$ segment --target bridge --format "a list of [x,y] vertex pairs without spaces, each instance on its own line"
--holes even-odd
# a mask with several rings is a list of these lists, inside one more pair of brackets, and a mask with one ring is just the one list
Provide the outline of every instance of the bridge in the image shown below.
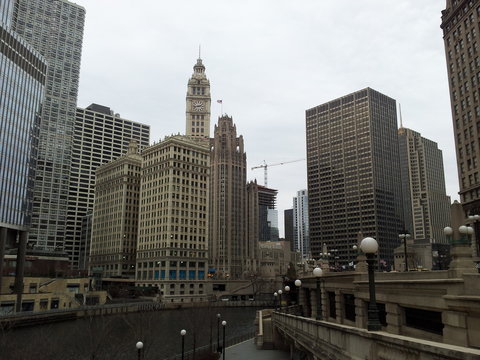
[[[480,276],[472,260],[471,249],[468,245],[452,246],[452,260],[449,270],[375,273],[375,288],[381,326],[381,331],[367,331],[369,296],[369,282],[363,257],[358,257],[357,271],[348,272],[326,272],[319,278],[303,276],[301,286],[289,300],[296,305],[279,309],[259,311],[256,342],[259,349],[277,348],[287,350],[292,354],[301,354],[300,358],[312,360],[323,359],[379,359],[386,360],[407,359],[411,360],[468,359],[480,359]],[[317,299],[317,284],[320,291],[320,299]]]

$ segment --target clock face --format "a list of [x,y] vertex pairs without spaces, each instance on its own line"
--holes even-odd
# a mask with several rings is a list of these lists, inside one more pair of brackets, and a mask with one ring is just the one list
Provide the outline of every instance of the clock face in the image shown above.
[[204,103],[201,101],[200,101],[197,100],[192,102],[192,107],[194,111],[203,111],[204,109]]

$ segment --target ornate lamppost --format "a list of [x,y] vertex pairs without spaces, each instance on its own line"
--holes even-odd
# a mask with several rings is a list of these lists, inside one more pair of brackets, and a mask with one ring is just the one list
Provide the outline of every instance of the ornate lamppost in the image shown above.
[[187,330],[183,329],[180,332],[180,334],[182,338],[182,355],[181,359],[184,360],[184,346],[186,331]]
[[321,293],[320,282],[320,278],[323,274],[323,270],[319,267],[317,267],[313,270],[313,274],[316,278],[316,294],[317,302],[316,320],[323,320],[323,313],[322,308]]
[[297,305],[300,305],[300,288],[302,284],[301,280],[300,279],[296,279],[298,280],[295,280],[294,284],[296,287],[296,301]]
[[279,310],[281,313],[282,309],[282,293],[283,293],[281,289],[277,291],[277,292],[279,296]]
[[220,347],[220,334],[219,336],[220,330],[220,324],[221,314],[219,313],[218,312],[216,316],[217,318],[217,352],[220,352],[221,348]]
[[278,310],[277,304],[277,300],[278,294],[277,292],[274,292],[274,306],[275,310]]
[[368,314],[367,329],[370,331],[377,331],[381,330],[381,324],[379,320],[379,315],[378,308],[376,302],[375,285],[374,272],[375,258],[375,254],[378,250],[378,243],[375,239],[370,237],[365,237],[361,242],[360,247],[362,251],[366,254],[368,267],[369,288],[369,292],[370,298],[368,309]]
[[227,323],[225,320],[223,322],[222,320],[223,334],[223,360],[225,360],[225,355],[226,351],[225,344],[225,331]]
[[289,302],[289,296],[290,288],[288,285],[284,287],[285,294],[286,296],[286,307],[288,310]]
[[136,344],[136,345],[138,360],[142,360],[142,350],[144,345],[143,342],[139,341]]

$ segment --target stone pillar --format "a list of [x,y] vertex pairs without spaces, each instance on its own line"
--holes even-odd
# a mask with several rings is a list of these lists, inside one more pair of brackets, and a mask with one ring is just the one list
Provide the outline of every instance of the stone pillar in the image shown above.
[[317,316],[317,310],[318,312],[317,305],[317,300],[316,291],[310,291],[310,295],[311,313],[311,317],[315,319]]
[[23,284],[24,276],[24,270],[27,240],[28,236],[28,232],[24,231],[19,231],[18,247],[17,252],[16,265],[15,278],[14,291],[17,295],[16,304],[16,312],[21,312],[22,295],[24,290],[24,282]]
[[344,317],[343,304],[344,302],[343,295],[339,290],[335,290],[335,304],[336,318],[336,322],[340,324],[343,324]]
[[401,319],[402,319],[399,305],[394,303],[386,303],[386,310],[387,332],[394,334],[400,334],[400,329],[402,325]]
[[467,347],[469,346],[468,342],[467,319],[467,314],[462,312],[450,311],[443,311],[442,314],[442,321],[444,325],[443,334],[443,342],[449,344]]
[[367,322],[367,314],[366,310],[365,301],[362,299],[355,297],[355,307],[356,317],[355,326],[359,328],[366,328]]
[[7,235],[7,228],[1,226],[0,231],[0,295],[2,292],[2,284],[3,270],[4,260],[5,250]]

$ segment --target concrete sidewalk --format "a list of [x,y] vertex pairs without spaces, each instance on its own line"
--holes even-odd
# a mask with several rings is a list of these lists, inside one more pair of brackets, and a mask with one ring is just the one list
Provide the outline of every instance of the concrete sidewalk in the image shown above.
[[246,360],[244,359],[253,360],[286,360],[290,359],[289,353],[277,350],[257,350],[256,346],[253,339],[246,341],[227,348],[225,354],[225,358],[229,360]]

